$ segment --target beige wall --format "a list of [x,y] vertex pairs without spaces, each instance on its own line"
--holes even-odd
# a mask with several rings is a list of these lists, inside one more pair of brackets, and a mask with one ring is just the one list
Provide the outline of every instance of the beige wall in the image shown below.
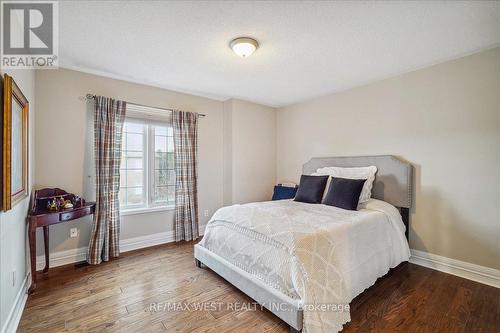
[[233,174],[232,170],[233,166],[233,157],[232,150],[233,152],[232,137],[232,116],[233,100],[229,99],[223,103],[223,154],[224,158],[223,175],[223,203],[225,206],[232,205],[233,201],[232,195],[233,183]]
[[[223,137],[222,130],[223,102],[137,84],[97,76],[69,70],[53,70],[37,71],[36,76],[37,89],[36,94],[39,104],[37,108],[37,118],[40,122],[36,123],[36,184],[38,188],[47,186],[60,187],[74,193],[81,194],[86,193],[86,167],[89,162],[86,151],[87,133],[87,104],[78,97],[92,93],[152,106],[169,107],[207,114],[201,119],[199,127],[199,204],[200,224],[205,225],[209,218],[203,213],[206,209],[210,217],[222,204]],[[121,239],[125,239],[169,231],[173,231],[173,210],[161,212],[122,216],[121,229]],[[91,219],[87,218],[55,226],[50,229],[50,246],[51,252],[67,250],[87,246],[91,228]],[[70,227],[78,227],[80,231],[79,238],[69,238]],[[42,254],[41,238],[39,238],[38,254]]]
[[[27,247],[26,214],[28,210],[29,202],[29,196],[11,208],[8,212],[0,212],[0,332],[3,332],[8,324],[12,325],[12,322],[7,322],[9,315],[13,309],[16,297],[22,290],[24,280],[29,275],[29,260]],[[29,102],[29,189],[31,189],[34,179],[34,173],[35,165],[33,144],[34,140],[35,116],[36,112],[35,99],[35,74],[34,70],[11,70],[7,71],[0,71],[3,79],[4,72],[13,77],[15,81]],[[10,325],[8,329],[13,329]]]
[[270,200],[272,196],[272,190],[276,180],[276,109],[249,102],[236,99],[232,99],[224,102],[224,150],[225,154],[224,183],[224,205]]
[[411,248],[494,268],[500,269],[500,48],[491,50],[350,90],[279,109],[277,127],[277,169],[278,181],[299,179],[302,164],[316,156],[383,154],[400,155],[416,166],[415,188],[415,204],[412,210],[410,241]]
[[[237,202],[244,202],[266,200],[270,198],[276,174],[276,114],[274,109],[252,103],[236,100],[224,102],[137,84],[102,77],[70,70],[61,69],[48,71],[36,71],[37,116],[39,120],[36,125],[36,187],[56,186],[92,199],[93,188],[89,188],[88,174],[93,165],[89,152],[89,128],[92,124],[92,109],[79,98],[89,93],[101,95],[152,106],[169,107],[207,114],[199,123],[199,212],[202,229],[214,212],[223,205],[226,196]],[[173,210],[168,211],[121,216],[121,240],[173,231]],[[74,249],[87,246],[91,228],[91,218],[87,217],[79,220],[58,225],[50,229],[50,252],[56,252]],[[79,228],[79,237],[69,239],[69,230],[72,226]],[[38,254],[42,254],[42,237],[38,234]],[[234,198],[224,185],[237,190]]]

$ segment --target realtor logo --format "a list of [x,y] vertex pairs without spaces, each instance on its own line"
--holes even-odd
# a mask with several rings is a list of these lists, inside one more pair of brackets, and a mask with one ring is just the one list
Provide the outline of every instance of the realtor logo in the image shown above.
[[58,64],[58,5],[57,1],[2,1],[1,8],[2,27],[1,56],[1,67],[5,69],[39,68],[57,68]]

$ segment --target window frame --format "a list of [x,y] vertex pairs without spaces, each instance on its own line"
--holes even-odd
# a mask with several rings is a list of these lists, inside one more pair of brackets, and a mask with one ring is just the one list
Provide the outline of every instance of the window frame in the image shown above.
[[[142,125],[143,129],[143,190],[142,196],[143,204],[123,205],[120,202],[120,215],[131,215],[143,213],[171,210],[175,209],[175,203],[155,203],[155,130],[155,126],[167,127],[167,133],[172,125],[168,122],[164,122],[131,118],[126,118],[124,123],[130,123]],[[121,156],[123,156],[123,146],[126,142],[126,132],[123,130],[124,141],[122,138],[122,149]],[[120,165],[120,172],[123,170],[128,170],[127,168],[123,169]],[[168,133],[167,135],[167,153],[168,151]],[[125,176],[125,175],[120,174],[120,177]],[[122,188],[120,185],[120,191]]]

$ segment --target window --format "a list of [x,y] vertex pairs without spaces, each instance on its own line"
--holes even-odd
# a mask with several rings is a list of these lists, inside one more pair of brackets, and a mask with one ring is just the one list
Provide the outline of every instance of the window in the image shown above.
[[174,157],[173,130],[170,125],[154,122],[143,122],[139,120],[127,119],[124,125],[122,139],[122,157],[120,171],[120,188],[119,197],[121,211],[129,210],[167,207],[175,205],[175,180]]

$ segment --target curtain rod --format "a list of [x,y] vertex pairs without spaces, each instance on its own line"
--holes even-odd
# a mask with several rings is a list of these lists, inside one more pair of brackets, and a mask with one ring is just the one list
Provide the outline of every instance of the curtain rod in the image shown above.
[[[131,105],[141,107],[151,108],[163,110],[171,112],[175,110],[173,109],[166,108],[160,107],[150,106],[136,103],[128,102],[129,101],[125,102],[129,105]],[[90,94],[85,94],[87,95],[83,98],[86,100],[91,100],[95,99],[96,95]],[[204,117],[207,115],[199,113],[198,112],[198,116],[200,117]]]

